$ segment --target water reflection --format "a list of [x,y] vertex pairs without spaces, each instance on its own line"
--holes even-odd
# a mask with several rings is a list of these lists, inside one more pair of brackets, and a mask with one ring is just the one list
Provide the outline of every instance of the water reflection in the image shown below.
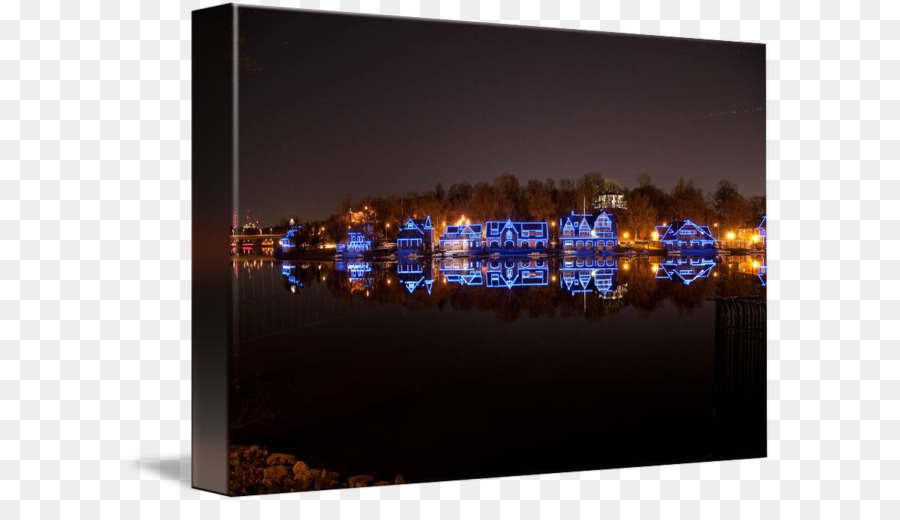
[[549,275],[549,266],[546,259],[492,259],[487,262],[485,269],[486,288],[504,288],[542,286],[548,285]]
[[559,267],[560,275],[560,286],[572,294],[589,293],[595,293],[604,298],[621,298],[624,293],[624,287],[619,287],[617,283],[618,263],[614,258],[603,257],[605,258],[582,258],[566,259],[562,261]]
[[397,272],[400,283],[404,285],[410,294],[421,288],[427,291],[430,296],[434,280],[434,266],[432,262],[418,262],[402,261],[397,264]]
[[[261,445],[298,456],[313,466],[335,468],[347,474],[400,473],[410,482],[510,473],[528,473],[720,459],[765,454],[765,319],[765,257],[687,257],[521,258],[458,257],[424,261],[285,262],[242,259],[233,262],[234,323],[231,367],[237,403],[240,392],[267,397],[263,405],[250,404],[260,418],[257,422],[236,421],[231,430],[233,443]],[[719,311],[722,299],[755,298],[753,314]]]
[[671,256],[666,258],[663,262],[659,264],[656,274],[657,279],[679,280],[685,285],[690,285],[697,280],[708,278],[716,266],[716,259],[711,257]]

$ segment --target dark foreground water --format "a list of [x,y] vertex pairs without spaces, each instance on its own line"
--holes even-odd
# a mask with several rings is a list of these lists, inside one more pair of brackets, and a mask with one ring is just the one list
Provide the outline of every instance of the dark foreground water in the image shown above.
[[[406,263],[234,261],[235,342],[232,348],[231,443],[258,444],[272,451],[291,453],[312,465],[351,474],[375,472],[382,477],[399,474],[413,482],[765,456],[765,257],[716,258],[622,259],[456,259]],[[722,297],[762,297],[755,302],[723,301]]]

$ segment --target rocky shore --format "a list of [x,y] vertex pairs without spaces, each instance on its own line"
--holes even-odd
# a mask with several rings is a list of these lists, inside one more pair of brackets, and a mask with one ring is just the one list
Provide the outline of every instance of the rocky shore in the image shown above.
[[377,486],[406,483],[401,475],[395,476],[393,480],[377,480],[375,472],[346,477],[340,473],[321,468],[312,468],[303,461],[298,461],[294,455],[279,453],[271,453],[257,445],[246,446],[232,445],[230,452],[230,468],[229,491],[231,495],[245,495],[362,487]]

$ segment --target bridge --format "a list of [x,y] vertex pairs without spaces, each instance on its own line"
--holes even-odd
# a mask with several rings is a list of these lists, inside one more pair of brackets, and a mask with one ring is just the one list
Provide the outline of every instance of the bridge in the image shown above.
[[[284,234],[263,233],[258,234],[233,234],[229,236],[234,254],[245,253],[260,253],[265,248],[281,249],[281,245],[280,241]],[[271,240],[271,244],[263,244],[269,240]]]

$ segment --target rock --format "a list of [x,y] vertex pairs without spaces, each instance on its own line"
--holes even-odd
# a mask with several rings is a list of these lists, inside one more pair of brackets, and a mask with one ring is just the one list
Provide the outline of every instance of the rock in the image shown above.
[[268,481],[272,482],[276,482],[291,476],[291,472],[287,466],[279,465],[263,468],[263,478]]
[[349,477],[348,482],[348,487],[364,487],[370,482],[374,480],[374,477],[370,475],[356,475],[358,476]]
[[292,455],[281,453],[273,453],[266,458],[266,462],[269,466],[282,465],[286,465],[291,466],[295,464],[296,458]]
[[385,486],[390,485],[390,482],[385,480],[375,482],[372,486],[374,487],[377,486]]
[[395,485],[405,484],[406,482],[402,475],[398,474],[395,479],[394,482]]
[[295,475],[308,475],[310,469],[308,465],[303,461],[297,461],[293,466],[292,470]]
[[335,472],[331,472],[325,469],[320,469],[315,479],[315,490],[330,489],[338,487],[338,480],[339,474]]

